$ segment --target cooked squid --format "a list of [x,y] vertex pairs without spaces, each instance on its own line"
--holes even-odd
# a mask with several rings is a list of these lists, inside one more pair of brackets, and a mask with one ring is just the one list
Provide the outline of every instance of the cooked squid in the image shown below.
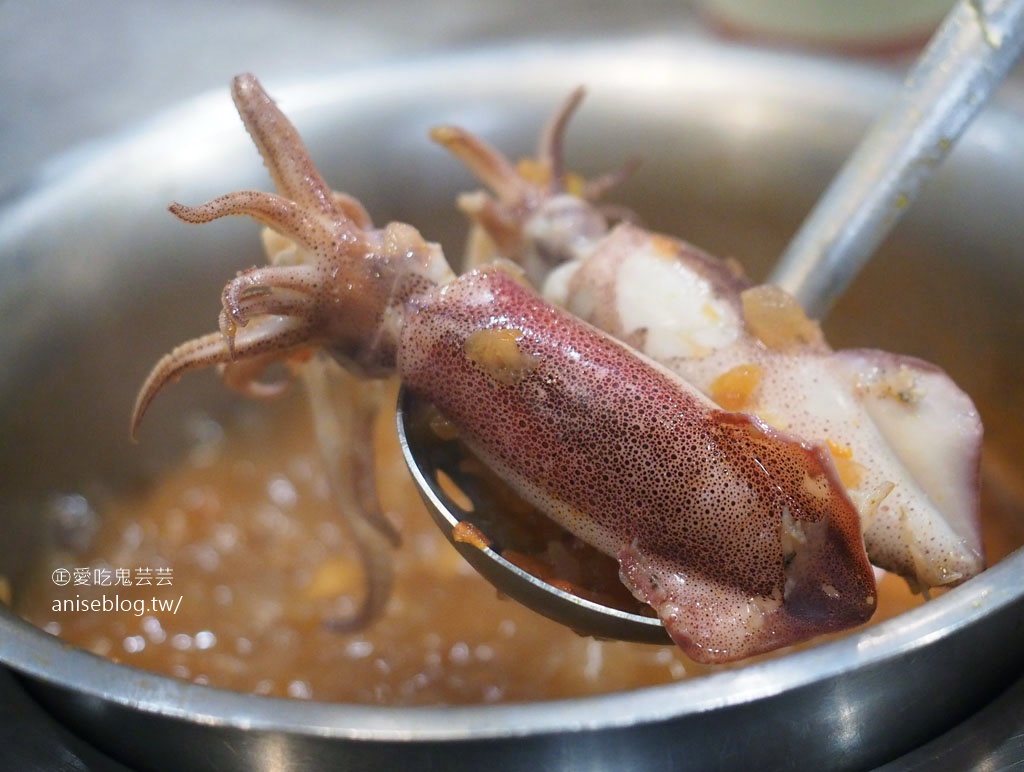
[[354,199],[331,191],[315,168],[295,130],[251,75],[238,77],[233,84],[234,99],[280,193],[248,191],[227,194],[195,208],[175,203],[171,211],[187,223],[206,223],[227,215],[248,215],[273,230],[277,257],[271,265],[240,272],[223,290],[219,331],[178,347],[158,363],[140,391],[131,423],[134,431],[157,392],[186,371],[219,364],[237,388],[261,392],[260,376],[273,361],[298,365],[315,352],[326,352],[357,376],[369,378],[396,374],[412,392],[435,405],[475,453],[511,486],[575,535],[620,561],[622,582],[656,611],[674,640],[692,657],[705,663],[734,660],[865,622],[877,605],[873,572],[865,554],[858,515],[828,449],[746,412],[726,411],[677,374],[537,295],[516,267],[501,261],[455,276],[437,245],[428,242],[411,226],[397,222],[378,229]]

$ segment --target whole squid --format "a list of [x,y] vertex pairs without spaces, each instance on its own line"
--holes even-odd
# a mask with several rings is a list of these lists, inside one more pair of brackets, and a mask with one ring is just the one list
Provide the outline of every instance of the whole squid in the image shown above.
[[537,159],[515,165],[478,137],[454,126],[435,129],[432,135],[468,165],[490,190],[461,195],[460,206],[475,223],[469,262],[502,256],[521,265],[545,297],[663,364],[724,408],[759,416],[766,424],[827,448],[861,517],[868,556],[875,565],[904,576],[915,590],[956,585],[979,573],[985,566],[979,519],[979,462],[983,426],[972,400],[939,368],[916,358],[867,349],[832,351],[817,326],[788,294],[773,286],[753,286],[734,263],[718,260],[687,243],[625,223],[611,226],[597,200],[622,173],[588,182],[565,171],[563,143],[567,123],[584,94],[579,89],[567,100],[542,133]]
[[249,191],[227,194],[195,208],[174,203],[170,210],[185,222],[204,223],[228,215],[248,215],[271,229],[272,264],[240,272],[223,290],[219,331],[179,346],[156,365],[140,391],[132,419],[133,432],[159,389],[188,370],[219,364],[230,384],[259,393],[264,369],[273,362],[299,363],[322,350],[362,377],[397,374],[408,389],[437,407],[477,455],[520,493],[577,536],[620,561],[622,582],[656,611],[674,640],[694,659],[710,663],[734,660],[862,623],[872,615],[877,602],[874,575],[864,550],[859,516],[827,447],[774,427],[752,414],[725,410],[677,374],[536,294],[517,267],[501,260],[456,277],[439,249],[409,225],[393,223],[377,230],[356,200],[330,190],[312,163],[295,129],[250,74],[233,81],[235,103],[280,193]]

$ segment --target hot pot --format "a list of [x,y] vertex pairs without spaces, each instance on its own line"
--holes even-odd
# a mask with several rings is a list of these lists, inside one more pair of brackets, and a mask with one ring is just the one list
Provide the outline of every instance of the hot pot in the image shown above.
[[[677,684],[583,699],[476,707],[388,708],[274,699],[218,690],[139,671],[65,645],[0,606],[0,659],[65,724],[118,759],[145,769],[387,768],[412,762],[423,768],[717,768],[755,762],[759,768],[861,768],[888,760],[946,730],[1004,689],[1024,668],[1024,550],[1019,549],[980,576],[899,618],[799,653]],[[299,127],[328,180],[359,196],[378,220],[410,220],[456,255],[465,226],[450,202],[469,182],[465,172],[425,139],[428,127],[442,121],[471,126],[514,155],[528,153],[543,117],[574,85],[585,83],[591,95],[570,134],[570,163],[603,170],[640,150],[645,164],[617,195],[653,228],[677,234],[719,255],[739,257],[753,276],[763,276],[821,190],[899,82],[892,74],[819,59],[658,39],[511,48],[427,59],[303,82],[266,84]],[[149,418],[145,444],[131,445],[125,428],[134,392],[150,363],[174,343],[207,330],[214,315],[210,302],[243,253],[259,260],[248,224],[184,234],[164,209],[170,199],[198,201],[227,190],[266,186],[224,91],[201,96],[84,152],[62,158],[0,213],[0,358],[0,430],[2,437],[0,572],[18,593],[19,582],[53,536],[40,511],[48,494],[98,484],[115,489],[151,474],[184,450],[175,416],[196,403],[216,416],[234,399],[207,380],[183,383],[162,398],[169,404]],[[1016,235],[1024,176],[1024,115],[996,106],[979,119],[925,194],[826,322],[834,345],[879,345],[941,363],[979,404],[987,429],[984,467],[1012,529],[1024,535],[1024,396],[1018,375],[1024,367],[1024,261]]]

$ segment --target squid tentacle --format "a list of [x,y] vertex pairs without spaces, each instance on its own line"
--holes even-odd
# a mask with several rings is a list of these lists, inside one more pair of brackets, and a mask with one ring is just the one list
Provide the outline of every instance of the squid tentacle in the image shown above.
[[[260,191],[240,191],[218,197],[194,208],[176,202],[168,208],[176,217],[189,224],[203,224],[228,216],[248,216],[269,227],[311,252],[315,251],[318,245],[330,242],[335,236],[319,217],[312,216],[296,202],[276,195]],[[345,223],[348,218],[338,218]]]
[[378,403],[364,392],[370,384],[358,384],[336,364],[317,356],[302,367],[301,375],[308,396],[315,437],[333,501],[356,549],[367,582],[361,603],[349,617],[329,619],[328,626],[338,631],[349,632],[361,629],[381,614],[390,595],[394,579],[391,549],[400,543],[397,532],[381,511],[374,485],[359,484],[361,476],[375,482],[372,429]]
[[303,141],[292,123],[286,119],[275,121],[274,116],[284,117],[253,75],[247,73],[234,79],[232,93],[234,102],[250,136],[256,145],[269,171],[274,184],[280,193],[298,204],[331,216],[336,213],[331,190],[310,157]]
[[252,316],[263,314],[290,315],[300,315],[307,313],[313,301],[312,296],[316,278],[315,269],[309,265],[256,267],[241,273],[226,285],[222,293],[222,305],[225,312],[234,323],[244,327]]
[[270,317],[262,325],[249,327],[243,334],[236,334],[231,345],[222,332],[210,333],[179,345],[161,359],[146,378],[136,399],[130,422],[130,436],[135,437],[138,427],[156,395],[168,384],[187,372],[217,365],[227,365],[237,358],[248,358],[271,354],[279,358],[296,349],[307,345],[311,338],[309,326],[303,319],[294,317]]
[[231,360],[231,354],[223,335],[219,332],[208,334],[181,344],[162,357],[152,369],[138,392],[133,408],[130,421],[130,435],[134,439],[141,421],[155,396],[170,382],[176,380],[186,372],[225,363]]
[[565,192],[567,172],[564,151],[565,144],[564,139],[570,120],[586,95],[583,87],[576,87],[542,131],[538,149],[538,159],[550,172],[551,193]]
[[515,202],[527,192],[528,188],[516,169],[501,152],[479,137],[458,127],[445,125],[433,128],[430,132],[431,139],[442,145],[460,160],[504,202]]

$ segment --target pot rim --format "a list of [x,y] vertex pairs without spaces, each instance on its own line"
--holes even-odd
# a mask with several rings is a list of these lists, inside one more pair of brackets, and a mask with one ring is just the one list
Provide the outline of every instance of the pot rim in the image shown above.
[[667,684],[623,692],[548,701],[486,705],[405,707],[307,701],[247,694],[183,681],[114,662],[63,642],[0,606],[0,662],[34,679],[135,710],[211,726],[286,732],[315,736],[384,741],[432,741],[497,738],[624,727],[673,719],[767,699],[819,682],[839,678],[855,670],[884,663],[947,638],[981,618],[1019,600],[1024,587],[1024,548],[1019,549],[975,578],[918,608],[844,637],[758,663]]

